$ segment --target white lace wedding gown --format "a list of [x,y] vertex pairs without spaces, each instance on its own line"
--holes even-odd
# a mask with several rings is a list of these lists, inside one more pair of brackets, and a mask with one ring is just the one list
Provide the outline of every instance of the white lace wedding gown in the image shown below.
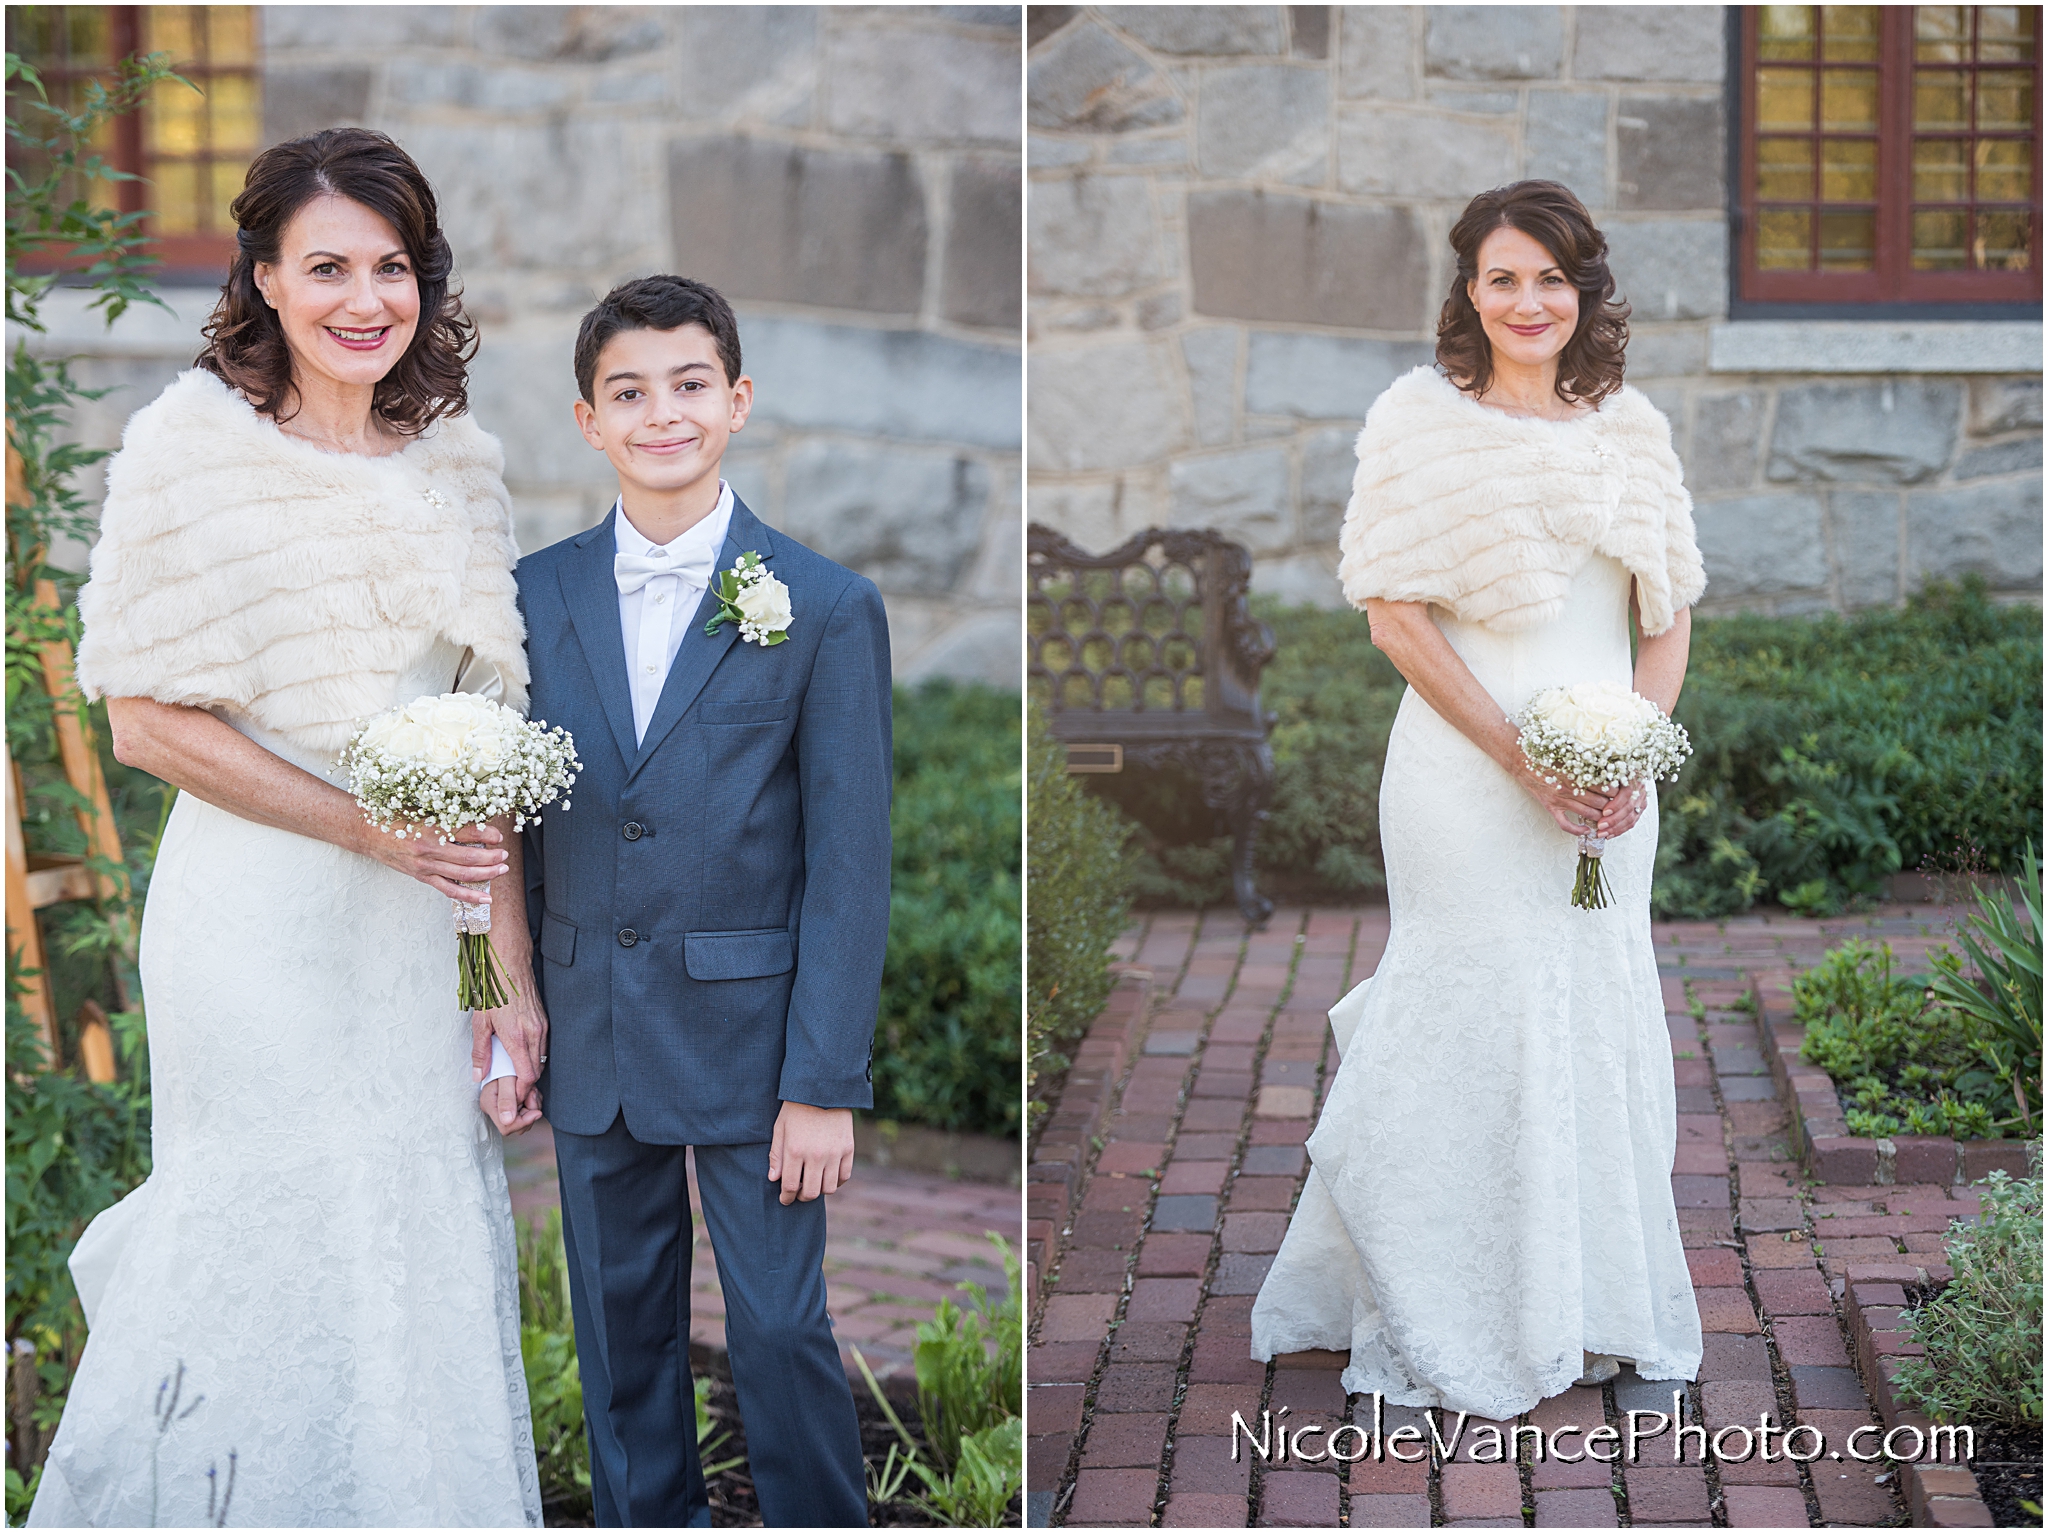
[[[154,1094],[153,1175],[90,1226],[72,1261],[91,1329],[29,1525],[138,1527],[211,1524],[234,1472],[228,1526],[540,1526],[541,1512],[520,1346],[515,1240],[499,1137],[477,1108],[466,1019],[455,1005],[455,943],[448,900],[382,864],[306,837],[251,823],[184,793],[177,799],[155,864],[140,940]],[[461,651],[438,641],[397,684],[393,703],[450,687]],[[330,761],[309,759],[242,717],[228,721],[277,754],[327,776]],[[175,1417],[160,1420],[172,1386],[180,1391]]]
[[[1639,824],[1609,845],[1604,861],[1614,904],[1595,913],[1570,906],[1577,845],[1529,795],[1410,689],[1393,726],[1379,800],[1392,929],[1379,969],[1329,1013],[1341,1059],[1308,1149],[1314,1167],[1252,1315],[1254,1357],[1311,1349],[1350,1350],[1345,1389],[1505,1419],[1568,1387],[1582,1374],[1582,1350],[1631,1357],[1647,1379],[1691,1379],[1701,1356],[1701,1332],[1669,1183],[1677,1135],[1674,1078],[1647,909],[1658,827],[1654,797]],[[1537,628],[1503,634],[1431,609],[1448,641],[1506,713],[1546,686],[1631,678],[1628,572],[1597,554],[1576,574],[1561,616]]]

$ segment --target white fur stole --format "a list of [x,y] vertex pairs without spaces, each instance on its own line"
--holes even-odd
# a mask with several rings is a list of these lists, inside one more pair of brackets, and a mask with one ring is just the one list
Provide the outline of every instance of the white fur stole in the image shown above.
[[1561,422],[1512,417],[1473,401],[1432,366],[1421,366],[1397,380],[1373,403],[1357,442],[1358,467],[1340,538],[1340,575],[1347,598],[1361,608],[1368,598],[1435,603],[1459,619],[1506,631],[1536,626],[1558,617],[1574,575],[1595,552],[1616,558],[1634,576],[1643,631],[1661,634],[1706,586],[1687,493],[1665,418],[1639,391],[1625,386],[1580,420]]
[[79,605],[84,630],[75,668],[86,696],[143,696],[174,705],[235,707],[296,746],[326,755],[338,752],[361,719],[393,705],[399,678],[437,638],[470,648],[502,672],[506,703],[524,712],[528,672],[512,571],[516,560],[500,444],[465,416],[441,420],[398,454],[380,458],[325,451],[283,433],[215,376],[193,368],[130,419],[109,469],[101,529]]

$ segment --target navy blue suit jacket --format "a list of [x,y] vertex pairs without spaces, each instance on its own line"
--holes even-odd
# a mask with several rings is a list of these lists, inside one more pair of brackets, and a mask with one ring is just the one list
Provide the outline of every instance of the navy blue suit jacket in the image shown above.
[[636,744],[615,578],[613,520],[523,559],[516,572],[532,674],[531,717],[570,729],[584,767],[565,807],[552,804],[527,832],[525,861],[536,973],[550,1021],[550,1063],[541,1081],[548,1119],[571,1134],[603,1134],[622,1110],[629,1132],[644,1144],[742,1144],[768,1141],[782,1100],[853,1109],[872,1106],[871,1055],[890,904],[891,676],[885,612],[874,584],[769,528],[736,499],[719,569],[753,549],[789,589],[793,616],[785,642],[770,647],[741,641],[734,623],[704,634],[717,600],[707,592],[676,655],[643,741]]

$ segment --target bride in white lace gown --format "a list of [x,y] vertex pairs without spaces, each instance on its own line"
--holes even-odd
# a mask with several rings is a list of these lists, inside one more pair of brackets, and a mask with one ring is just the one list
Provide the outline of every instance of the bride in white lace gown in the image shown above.
[[[1347,595],[1370,612],[1374,638],[1410,680],[1389,741],[1379,803],[1392,928],[1380,967],[1330,1012],[1340,1061],[1308,1148],[1313,1168],[1252,1315],[1254,1357],[1311,1349],[1349,1350],[1345,1389],[1505,1419],[1628,1358],[1646,1379],[1691,1379],[1702,1339],[1669,1182],[1676,1138],[1675,1086],[1647,909],[1657,834],[1655,795],[1641,786],[1610,798],[1546,785],[1522,764],[1508,715],[1544,687],[1607,679],[1631,685],[1669,710],[1683,681],[1688,607],[1704,583],[1668,426],[1636,391],[1618,387],[1625,308],[1615,312],[1601,238],[1572,194],[1551,183],[1523,183],[1477,198],[1451,236],[1464,280],[1447,305],[1438,354],[1469,391],[1431,367],[1397,380],[1369,413],[1342,551]],[[1592,913],[1569,904],[1580,828],[1603,830],[1612,906]]]
[[[498,445],[464,417],[432,418],[436,404],[460,403],[459,310],[447,296],[448,254],[424,180],[395,144],[363,130],[339,130],[266,151],[234,210],[259,264],[239,256],[205,358],[132,419],[113,465],[91,580],[81,598],[80,684],[107,698],[119,754],[181,786],[154,866],[139,946],[153,1085],[153,1174],[90,1225],[71,1262],[91,1330],[29,1519],[41,1526],[539,1526],[541,1509],[520,1348],[516,1248],[498,1129],[479,1110],[468,1023],[458,1007],[450,893],[508,866],[496,846],[400,842],[367,830],[333,767],[361,717],[458,683],[523,704],[526,670],[510,569],[514,558]],[[265,358],[244,344],[266,324],[286,341],[268,360],[290,370],[282,408],[263,409]],[[383,206],[318,193],[323,178]]]

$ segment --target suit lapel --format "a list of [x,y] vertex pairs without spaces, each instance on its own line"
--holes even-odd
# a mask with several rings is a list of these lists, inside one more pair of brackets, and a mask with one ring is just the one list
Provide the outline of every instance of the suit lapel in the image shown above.
[[[737,625],[729,622],[721,626],[716,634],[706,635],[705,626],[717,612],[717,597],[707,590],[677,652],[637,755],[627,775],[630,782],[692,705],[724,655],[738,642]],[[768,561],[775,551],[772,532],[735,496],[728,531],[713,574],[731,568],[741,554],[752,549]]]
[[613,518],[619,513],[615,505],[612,513],[578,544],[576,551],[560,566],[559,581],[573,627],[596,684],[597,693],[623,760],[631,766],[639,752],[634,728],[614,566],[616,547]]

